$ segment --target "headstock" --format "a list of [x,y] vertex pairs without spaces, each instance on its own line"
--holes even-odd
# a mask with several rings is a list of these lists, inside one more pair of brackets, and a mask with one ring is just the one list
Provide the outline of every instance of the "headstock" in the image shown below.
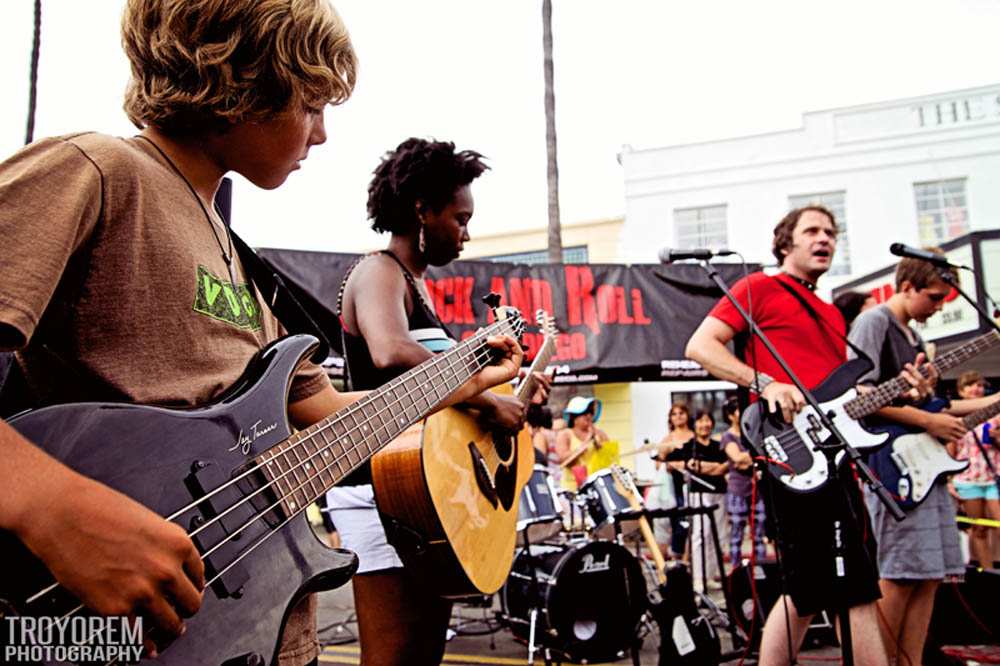
[[483,301],[493,312],[496,322],[505,322],[509,328],[509,334],[520,341],[525,329],[525,322],[523,317],[518,309],[513,307],[500,305],[500,295],[494,292],[492,292],[483,297]]
[[642,503],[638,490],[633,481],[630,472],[619,464],[613,464],[610,468],[615,484],[616,490],[627,500],[633,509],[642,508]]
[[535,316],[536,321],[544,336],[551,339],[557,335],[557,331],[554,318],[543,309],[540,308],[536,310]]

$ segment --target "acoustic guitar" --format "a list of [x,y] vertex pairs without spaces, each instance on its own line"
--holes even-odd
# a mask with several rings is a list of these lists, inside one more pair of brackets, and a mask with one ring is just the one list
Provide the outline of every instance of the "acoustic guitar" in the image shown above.
[[[462,409],[451,408],[440,411],[372,457],[372,475],[376,502],[388,537],[407,567],[412,567],[442,596],[454,598],[495,593],[504,583],[514,559],[519,494],[531,476],[534,462],[531,438],[526,428],[515,434],[485,431],[475,417]],[[537,386],[533,373],[546,368],[555,350],[555,329],[553,320],[540,310],[537,315],[544,332],[543,344],[515,394],[520,400],[529,401]],[[508,316],[505,309],[499,309],[497,319]]]

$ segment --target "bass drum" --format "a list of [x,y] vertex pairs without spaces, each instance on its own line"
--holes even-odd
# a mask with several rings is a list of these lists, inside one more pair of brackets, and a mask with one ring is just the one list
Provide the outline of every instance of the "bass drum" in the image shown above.
[[515,637],[527,641],[529,637],[531,609],[538,609],[535,632],[537,643],[557,651],[573,662],[612,661],[630,647],[635,637],[638,623],[647,603],[647,591],[640,564],[628,550],[614,542],[594,541],[571,544],[531,546],[530,555],[521,550],[517,555],[501,595],[504,615]]

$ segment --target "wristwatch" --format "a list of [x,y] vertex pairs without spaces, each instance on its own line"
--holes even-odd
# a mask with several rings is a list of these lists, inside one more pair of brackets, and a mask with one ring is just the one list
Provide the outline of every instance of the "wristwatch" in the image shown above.
[[767,386],[777,380],[765,373],[757,373],[755,381],[750,384],[749,389],[759,395],[763,393]]

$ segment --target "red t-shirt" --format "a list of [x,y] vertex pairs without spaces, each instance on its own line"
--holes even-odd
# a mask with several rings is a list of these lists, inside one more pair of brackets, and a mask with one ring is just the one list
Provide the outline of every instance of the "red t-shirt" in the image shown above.
[[[759,272],[738,281],[731,290],[742,307],[749,312],[747,295],[749,290],[752,303],[752,315],[759,327],[808,389],[814,389],[834,370],[846,361],[846,342],[836,334],[846,332],[846,326],[841,313],[835,306],[820,299],[812,292],[786,275],[769,276]],[[783,382],[789,382],[788,376],[760,340],[755,335],[744,353],[743,361],[755,368]],[[727,298],[723,297],[708,315],[728,324],[738,334],[746,334],[749,326]],[[779,280],[790,286],[812,306],[823,321],[822,325],[815,320],[799,301],[780,284]]]

